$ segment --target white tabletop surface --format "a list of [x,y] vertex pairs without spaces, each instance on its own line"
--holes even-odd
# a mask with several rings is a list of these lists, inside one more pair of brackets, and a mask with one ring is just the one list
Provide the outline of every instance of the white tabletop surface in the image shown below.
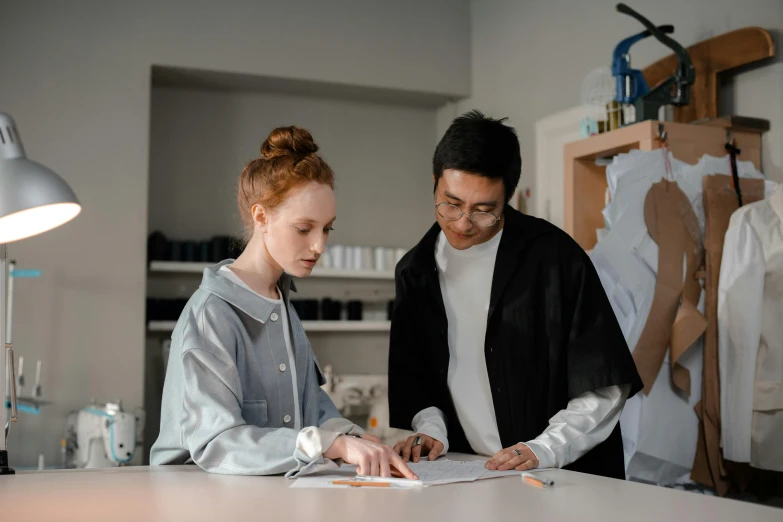
[[[663,522],[675,521],[746,522],[783,521],[783,510],[754,504],[560,470],[541,472],[556,482],[554,488],[540,489],[524,484],[517,476],[469,483],[411,489],[288,489],[293,481],[280,477],[247,477],[209,474],[194,466],[112,468],[101,470],[72,470],[25,472],[0,478],[0,520],[4,522],[31,521],[201,521],[311,520],[343,522],[358,520],[377,522],[455,521],[482,522],[511,520],[588,522],[592,521]],[[460,460],[460,455],[450,454],[449,459]]]

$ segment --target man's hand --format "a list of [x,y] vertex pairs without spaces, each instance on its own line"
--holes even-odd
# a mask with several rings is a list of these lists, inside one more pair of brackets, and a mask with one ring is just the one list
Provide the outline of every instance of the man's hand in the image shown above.
[[528,446],[522,443],[520,443],[497,452],[492,458],[487,461],[485,467],[490,470],[504,471],[513,469],[517,471],[522,471],[537,468],[539,464],[539,460]]
[[[403,441],[398,442],[394,447],[394,451],[401,456],[406,463],[412,459],[414,463],[418,463],[423,453],[431,461],[435,461],[444,449],[443,443],[433,438],[423,434],[416,434]],[[414,443],[418,437],[420,444],[414,446]]]

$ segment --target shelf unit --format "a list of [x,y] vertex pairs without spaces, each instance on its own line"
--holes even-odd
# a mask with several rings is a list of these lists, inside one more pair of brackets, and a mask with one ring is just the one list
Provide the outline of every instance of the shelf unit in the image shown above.
[[[302,321],[302,325],[306,332],[310,333],[327,332],[388,332],[390,329],[390,321],[373,321],[369,320],[357,321],[334,321],[318,320],[316,321]],[[173,331],[177,321],[150,321],[147,326],[148,332],[157,332],[164,333]]]
[[[360,270],[350,270],[315,267],[312,272],[310,277],[342,279],[377,280],[394,280],[394,271]],[[151,261],[149,265],[149,272],[156,273],[201,274],[205,268],[213,265],[215,263],[189,262],[165,261]]]
[[668,146],[675,158],[695,165],[703,154],[721,157],[727,155],[724,146],[729,135],[734,135],[742,152],[739,159],[752,162],[759,169],[761,158],[761,134],[759,130],[744,128],[721,119],[697,124],[645,121],[564,145],[564,229],[586,250],[592,249],[597,242],[596,230],[604,227],[602,211],[605,205],[605,194],[607,189],[606,162],[616,155],[635,149],[649,151],[661,147],[657,139],[660,130],[666,131]]

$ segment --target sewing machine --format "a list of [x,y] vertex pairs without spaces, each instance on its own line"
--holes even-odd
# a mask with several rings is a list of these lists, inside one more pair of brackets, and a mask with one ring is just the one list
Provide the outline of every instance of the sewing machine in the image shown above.
[[387,444],[394,444],[411,433],[390,427],[388,399],[388,379],[386,375],[333,375],[331,366],[327,365],[324,372],[327,382],[323,387],[343,416],[347,418],[367,420],[363,426],[368,432],[380,438]]
[[94,404],[69,414],[66,424],[66,457],[65,468],[97,468],[127,465],[133,458],[136,446],[137,432],[143,422],[140,415],[123,411],[121,401],[116,403]]

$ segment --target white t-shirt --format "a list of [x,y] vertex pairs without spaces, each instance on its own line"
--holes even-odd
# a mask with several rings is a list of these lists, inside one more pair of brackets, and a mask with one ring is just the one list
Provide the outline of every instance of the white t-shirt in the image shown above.
[[440,284],[448,322],[448,340],[450,356],[447,381],[456,410],[467,439],[473,449],[480,454],[491,455],[502,449],[494,409],[484,351],[486,328],[494,267],[502,230],[488,241],[465,250],[458,250],[451,246],[442,231],[438,237],[435,254]]

